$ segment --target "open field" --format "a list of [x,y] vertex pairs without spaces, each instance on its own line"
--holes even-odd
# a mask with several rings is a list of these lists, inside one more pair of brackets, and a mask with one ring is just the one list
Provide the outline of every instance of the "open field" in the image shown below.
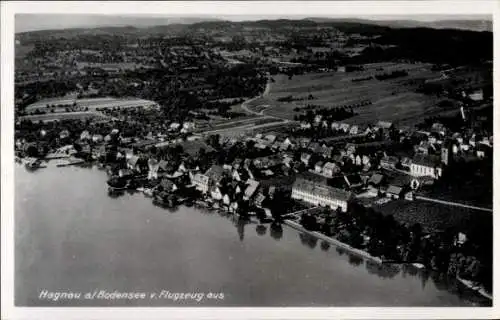
[[268,118],[262,118],[253,123],[245,123],[238,126],[233,124],[229,126],[224,126],[216,128],[201,132],[200,133],[208,135],[213,134],[218,134],[225,137],[237,137],[248,134],[255,134],[259,132],[275,131],[276,130],[285,127],[291,123],[286,121],[276,119]]
[[280,122],[280,120],[277,120],[273,118],[263,117],[254,117],[249,119],[241,120],[224,122],[220,122],[216,124],[211,124],[204,129],[213,130],[218,130],[235,128],[253,126],[261,125],[263,124],[276,122]]
[[[429,112],[440,111],[436,104],[439,99],[415,92],[416,83],[429,79],[439,77],[441,73],[430,70],[430,64],[408,64],[380,63],[378,64],[365,65],[365,70],[361,71],[345,73],[334,72],[322,73],[314,73],[296,76],[291,79],[284,75],[275,76],[268,95],[253,101],[248,106],[255,111],[260,111],[263,105],[272,105],[264,110],[264,114],[290,119],[296,114],[295,108],[301,108],[307,104],[312,104],[327,107],[338,107],[357,104],[368,99],[373,104],[354,108],[358,115],[347,120],[346,122],[357,123],[370,123],[380,120],[388,120],[404,125],[410,125]],[[381,81],[375,79],[353,82],[352,79],[369,77],[382,72],[391,72],[397,70],[408,70],[409,76]],[[278,102],[277,99],[289,96],[296,98],[307,98],[311,93],[315,99],[307,101]],[[383,71],[376,70],[383,67]]]
[[65,120],[80,120],[92,118],[105,118],[105,116],[98,112],[94,112],[88,111],[90,112],[63,112],[51,113],[36,115],[21,116],[20,119],[21,120],[41,121],[46,122],[58,120],[58,121]]
[[71,106],[74,102],[79,107],[86,107],[90,110],[94,110],[98,108],[113,108],[117,107],[119,108],[142,107],[150,107],[158,105],[155,102],[147,100],[141,99],[121,99],[106,97],[104,98],[78,99],[59,98],[45,99],[40,101],[32,104],[26,107],[26,111],[29,112],[37,110],[47,110],[47,105],[52,105]]
[[99,63],[81,62],[77,62],[77,68],[79,69],[83,69],[88,67],[95,68],[101,68],[105,70],[108,69],[134,70],[142,67],[143,68],[150,68],[146,65],[140,64],[132,62],[109,63]]

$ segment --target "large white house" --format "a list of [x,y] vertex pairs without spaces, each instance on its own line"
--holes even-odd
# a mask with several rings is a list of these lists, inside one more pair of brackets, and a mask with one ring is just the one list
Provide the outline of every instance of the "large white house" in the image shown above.
[[340,189],[318,184],[312,181],[308,181],[301,179],[297,179],[293,185],[292,190],[292,198],[295,199],[304,201],[314,205],[327,206],[336,209],[340,207],[343,212],[347,212],[348,203],[353,197],[352,193]]
[[442,176],[442,167],[438,159],[433,159],[427,155],[421,154],[417,154],[413,159],[410,168],[410,172],[412,176],[418,177],[422,177],[427,176],[432,178],[437,179]]

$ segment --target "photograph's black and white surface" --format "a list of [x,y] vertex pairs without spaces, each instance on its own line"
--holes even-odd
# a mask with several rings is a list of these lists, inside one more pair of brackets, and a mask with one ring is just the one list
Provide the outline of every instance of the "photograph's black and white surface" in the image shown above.
[[121,306],[262,307],[492,307],[493,245],[493,16],[320,16],[207,16],[169,17],[155,16],[16,14],[15,20],[14,181],[14,303],[16,307]]

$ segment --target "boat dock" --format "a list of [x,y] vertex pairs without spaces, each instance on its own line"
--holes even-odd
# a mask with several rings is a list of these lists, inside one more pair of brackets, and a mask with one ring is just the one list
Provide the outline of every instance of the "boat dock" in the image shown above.
[[57,159],[56,167],[63,167],[73,165],[81,164],[85,163],[85,161],[81,159],[73,158],[69,158],[71,159]]

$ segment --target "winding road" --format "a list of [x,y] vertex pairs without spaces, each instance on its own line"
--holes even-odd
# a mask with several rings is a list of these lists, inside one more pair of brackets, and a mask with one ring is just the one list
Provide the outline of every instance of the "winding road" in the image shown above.
[[[249,114],[257,116],[261,119],[263,118],[274,119],[279,121],[257,125],[242,123],[233,127],[229,128],[213,129],[201,132],[199,134],[211,134],[225,132],[230,131],[247,130],[251,130],[258,129],[280,125],[287,124],[294,121],[283,118],[271,115],[264,114],[264,109],[259,112],[250,109],[248,105],[258,99],[266,96],[269,92],[271,88],[271,84],[268,80],[264,92],[260,95],[245,101],[241,105],[242,110]],[[250,122],[256,119],[250,119],[248,120],[240,120],[240,122]],[[237,120],[233,122],[238,122]],[[230,124],[230,122],[226,124]]]

